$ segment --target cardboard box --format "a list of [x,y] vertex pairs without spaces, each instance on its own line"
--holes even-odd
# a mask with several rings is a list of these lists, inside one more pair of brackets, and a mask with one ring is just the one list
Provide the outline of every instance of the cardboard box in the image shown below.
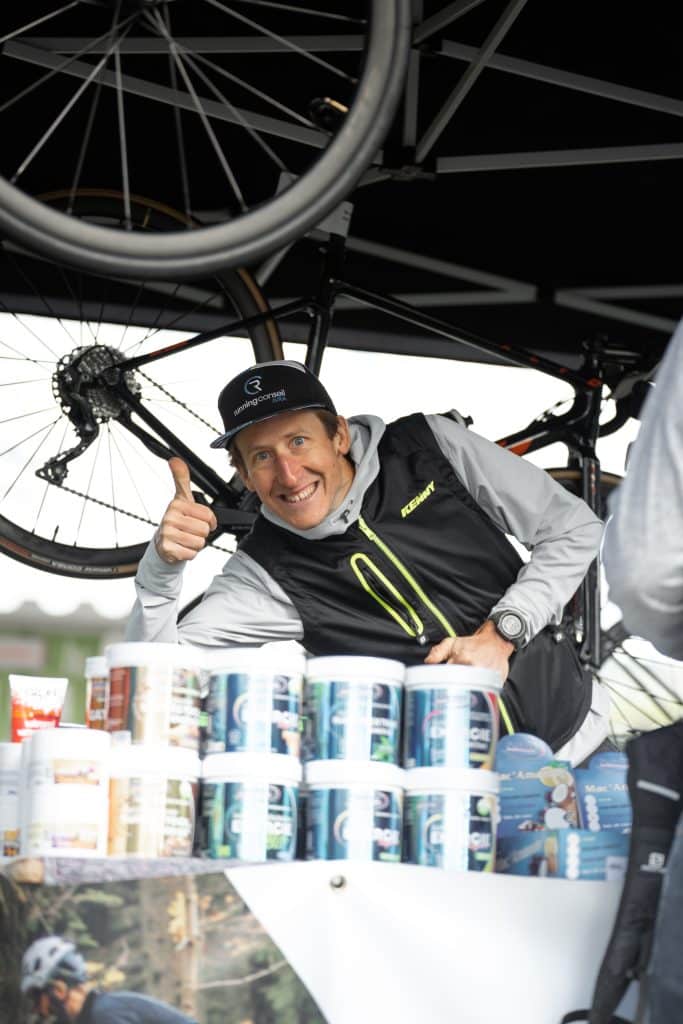
[[499,838],[497,846],[496,871],[502,873],[543,877],[555,877],[573,880],[622,880],[625,874],[628,858],[630,835],[614,831],[595,832],[579,829],[568,829],[563,831],[549,830],[532,833],[512,835]]

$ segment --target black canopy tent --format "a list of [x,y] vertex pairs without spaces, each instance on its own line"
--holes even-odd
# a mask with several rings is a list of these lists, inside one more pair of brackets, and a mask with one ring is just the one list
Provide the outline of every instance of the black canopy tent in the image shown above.
[[[350,199],[354,206],[347,243],[345,277],[380,293],[397,296],[426,312],[479,335],[576,362],[583,339],[597,333],[656,362],[679,317],[683,292],[675,246],[678,173],[683,152],[678,136],[683,107],[676,50],[675,5],[659,3],[643,11],[582,0],[549,4],[540,0],[456,0],[452,2],[415,2],[413,46],[403,102],[380,157]],[[343,347],[489,358],[343,299],[336,311],[329,342]],[[43,260],[25,260],[7,240],[0,287],[0,298],[9,310],[70,314],[74,297],[63,276]],[[42,25],[5,44],[3,67],[20,76],[30,66],[79,51],[87,38],[87,3],[60,20],[58,37]],[[315,289],[321,270],[319,236],[313,235],[253,268],[273,305]],[[208,330],[226,318],[220,302],[201,303],[206,282],[161,282],[151,285],[183,330]],[[68,186],[72,178],[78,125],[67,136],[29,183],[35,193]],[[126,321],[134,298],[130,285],[92,280],[85,286],[100,317]],[[182,208],[172,154],[167,154],[168,179],[138,159],[134,191]],[[215,179],[199,165],[193,214],[207,223],[224,215],[224,196]],[[86,184],[115,189],[122,185],[113,137],[111,151],[101,147]],[[278,77],[277,93],[294,106],[309,102],[314,83],[290,73]],[[5,129],[20,139],[28,122],[25,105]],[[304,324],[282,325],[285,336],[302,337]],[[149,123],[149,152],[161,145]],[[10,30],[18,15],[5,12],[2,26]],[[190,9],[180,3],[171,5],[181,18]],[[35,4],[37,15],[55,4]],[[213,31],[209,7],[204,32]],[[324,51],[324,35],[311,45]],[[43,115],[36,97],[35,119]],[[222,40],[210,37],[215,50]]]

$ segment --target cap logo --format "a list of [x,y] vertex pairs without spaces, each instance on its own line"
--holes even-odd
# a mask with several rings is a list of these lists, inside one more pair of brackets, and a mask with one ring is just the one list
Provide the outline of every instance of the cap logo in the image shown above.
[[248,395],[254,395],[262,392],[262,378],[259,376],[254,376],[247,380],[244,385],[244,392]]

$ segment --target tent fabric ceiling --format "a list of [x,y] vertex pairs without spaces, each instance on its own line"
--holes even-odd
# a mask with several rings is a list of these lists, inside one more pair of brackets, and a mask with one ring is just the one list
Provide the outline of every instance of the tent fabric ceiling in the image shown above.
[[[345,271],[347,279],[379,293],[395,295],[430,313],[478,335],[576,361],[584,339],[597,333],[656,362],[680,315],[683,285],[676,256],[683,104],[679,64],[676,5],[658,1],[646,7],[596,3],[592,0],[510,0],[457,0],[453,2],[414,3],[414,45],[404,101],[384,148],[381,173],[371,170],[354,194]],[[343,301],[335,316],[331,342],[348,347],[472,357],[472,352]],[[259,268],[272,303],[315,290],[321,267],[316,237],[297,243],[282,258]],[[3,301],[12,308],[41,310],[20,276],[6,266],[1,287]],[[205,309],[182,320],[185,329],[203,329],[219,322],[222,312]],[[53,161],[49,180],[34,185],[55,188],[67,182],[73,155],[65,153],[63,167]],[[47,269],[40,284],[67,311],[70,296]],[[207,180],[200,213],[211,220],[220,204]],[[306,82],[281,80],[282,95],[306,93]],[[118,316],[125,316],[125,287],[117,302]],[[156,180],[156,198],[164,198],[164,181]],[[301,337],[303,323],[284,330]]]

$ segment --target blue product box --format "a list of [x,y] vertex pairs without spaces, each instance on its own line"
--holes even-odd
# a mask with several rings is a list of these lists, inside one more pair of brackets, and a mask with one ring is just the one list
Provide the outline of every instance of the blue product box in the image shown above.
[[576,829],[579,822],[573,771],[569,762],[554,760],[552,751],[548,745],[536,737],[520,733],[502,738],[497,745],[495,767],[500,779],[500,791],[499,796],[500,816],[497,833],[499,838],[547,830]]
[[579,809],[580,824],[582,828],[594,832],[606,830],[629,833],[632,821],[632,811],[627,784],[628,759],[625,754],[618,752],[609,752],[593,755],[587,768],[576,769],[575,778]]
[[581,829],[570,829],[561,831],[550,830],[520,835],[511,835],[499,838],[497,846],[496,872],[529,876],[563,878],[573,880],[593,880],[602,881],[623,880],[627,868],[630,836],[616,831],[594,832]]

